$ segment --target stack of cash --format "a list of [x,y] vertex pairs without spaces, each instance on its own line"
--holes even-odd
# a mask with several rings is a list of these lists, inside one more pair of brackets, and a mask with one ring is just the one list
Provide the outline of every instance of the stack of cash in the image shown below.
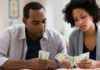
[[88,60],[89,58],[89,54],[91,53],[88,52],[86,53],[81,54],[78,56],[74,56],[74,61],[78,63],[78,62]]
[[55,56],[56,60],[58,60],[60,62],[66,61],[66,55],[61,53],[59,53]]
[[72,66],[75,65],[77,65],[75,64],[81,61],[84,61],[89,59],[89,52],[81,54],[78,56],[73,56],[75,57],[68,55],[66,55],[62,53],[58,53],[55,57],[55,59],[59,61],[59,62],[66,61],[72,64]]
[[39,52],[38,58],[44,60],[48,60],[49,58],[49,52],[48,52],[41,50]]

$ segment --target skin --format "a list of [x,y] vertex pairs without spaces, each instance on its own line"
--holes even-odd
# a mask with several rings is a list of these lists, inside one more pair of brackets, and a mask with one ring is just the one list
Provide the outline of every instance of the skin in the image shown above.
[[[91,15],[85,10],[81,8],[78,8],[74,9],[72,13],[75,23],[76,26],[84,32],[84,42],[88,50],[91,51],[95,48],[96,44],[96,32],[95,23],[93,21],[93,16]],[[84,61],[83,61],[77,64],[80,68],[96,68],[97,66],[97,61],[89,59],[90,60]]]
[[[38,38],[42,37],[45,30],[46,24],[46,15],[44,9],[36,10],[30,9],[29,12],[29,17],[27,18],[23,18],[25,25],[28,31],[29,36],[34,40],[36,40]],[[7,60],[3,66],[2,65],[1,69],[8,70],[15,70],[24,69],[39,70],[47,70],[47,67],[49,67],[53,69],[56,69],[57,67],[57,65],[54,61],[50,60],[41,60],[37,58],[32,58],[34,59],[26,60]]]
[[79,8],[75,8],[77,9],[74,9],[72,13],[75,23],[76,26],[84,32],[84,42],[87,48],[91,51],[95,48],[96,44],[96,35],[97,37],[96,33],[97,35],[95,25],[94,24],[96,23],[93,23],[93,19],[91,15],[89,15],[89,13],[85,11],[86,10]]
[[82,61],[79,63],[77,63],[77,66],[81,68],[100,68],[98,66],[100,63],[99,61],[95,61],[95,60],[90,59],[86,61]]
[[[43,35],[46,27],[46,14],[44,9],[40,9],[40,10],[33,10],[32,9],[29,11],[29,18],[28,19],[27,18],[24,18],[26,23],[25,23],[25,25],[28,31],[29,35],[33,40],[36,40],[36,39],[43,37]],[[44,62],[44,66],[45,66],[44,69],[46,66],[49,66],[51,68],[55,69],[56,68],[56,63],[50,60],[47,61],[48,64],[47,65],[45,65],[46,64],[45,61],[43,61]],[[35,67],[39,68],[38,62],[35,63],[36,66]],[[37,64],[37,65],[36,64]],[[41,68],[40,69],[41,69]]]
[[35,40],[36,39],[42,37],[45,30],[46,24],[46,15],[44,9],[36,10],[32,10],[32,8],[29,12],[29,18],[24,18],[25,22],[25,25],[28,31],[30,37]]
[[[83,40],[88,50],[91,51],[95,48],[96,44],[96,35],[97,37],[96,33],[97,35],[96,31],[95,24],[93,21],[93,16],[91,15],[85,10],[81,8],[75,8],[77,9],[73,9],[72,14],[76,27],[77,27],[83,31],[84,35],[84,40]],[[100,67],[99,64],[100,66],[100,62],[98,61],[94,61],[96,60],[88,59],[90,60],[79,62],[81,63],[77,63],[77,66],[81,68],[95,68]],[[65,63],[62,64],[62,67],[70,68],[72,66],[68,64],[68,63],[67,61],[65,65]]]
[[75,8],[77,9],[74,9],[72,13],[74,20],[76,26],[86,33],[87,32],[92,29],[94,29],[94,25],[92,16],[90,15],[89,14],[89,13],[85,11],[86,10],[79,8]]

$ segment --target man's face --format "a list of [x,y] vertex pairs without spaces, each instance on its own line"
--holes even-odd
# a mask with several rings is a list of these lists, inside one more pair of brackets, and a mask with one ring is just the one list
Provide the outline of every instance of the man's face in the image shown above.
[[45,32],[46,22],[46,14],[44,9],[36,10],[30,9],[29,12],[29,18],[25,19],[25,25],[28,31],[29,35],[30,36],[34,39],[36,39],[43,36],[44,30]]

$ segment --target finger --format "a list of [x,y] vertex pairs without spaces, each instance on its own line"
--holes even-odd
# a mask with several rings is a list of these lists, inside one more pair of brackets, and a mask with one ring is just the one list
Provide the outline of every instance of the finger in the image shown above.
[[68,62],[63,62],[63,67],[66,68],[70,68],[71,66],[72,65]]
[[46,65],[47,64],[47,60],[39,60],[39,63],[42,64]]

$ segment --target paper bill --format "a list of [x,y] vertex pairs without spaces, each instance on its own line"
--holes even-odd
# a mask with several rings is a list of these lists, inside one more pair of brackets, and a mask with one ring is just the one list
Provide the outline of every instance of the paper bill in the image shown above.
[[74,57],[67,55],[65,59],[66,61],[71,63],[74,62]]
[[78,56],[74,56],[74,61],[77,63],[81,61],[84,61],[89,59],[89,57],[90,53],[88,52],[86,53],[81,54]]
[[65,61],[66,55],[61,53],[58,53],[55,57],[55,59],[59,61],[60,62]]
[[81,61],[85,61],[85,60],[89,59],[89,57],[90,53],[88,51],[87,53],[81,54],[80,53]]
[[55,59],[59,61],[59,62],[66,61],[71,63],[75,63],[89,59],[89,52],[81,54],[78,56],[73,56],[75,57],[67,55],[66,55],[62,53],[57,54],[55,57]]
[[50,59],[49,58],[49,52],[48,52],[41,50],[39,52],[39,56],[38,54],[39,59],[46,60]]

